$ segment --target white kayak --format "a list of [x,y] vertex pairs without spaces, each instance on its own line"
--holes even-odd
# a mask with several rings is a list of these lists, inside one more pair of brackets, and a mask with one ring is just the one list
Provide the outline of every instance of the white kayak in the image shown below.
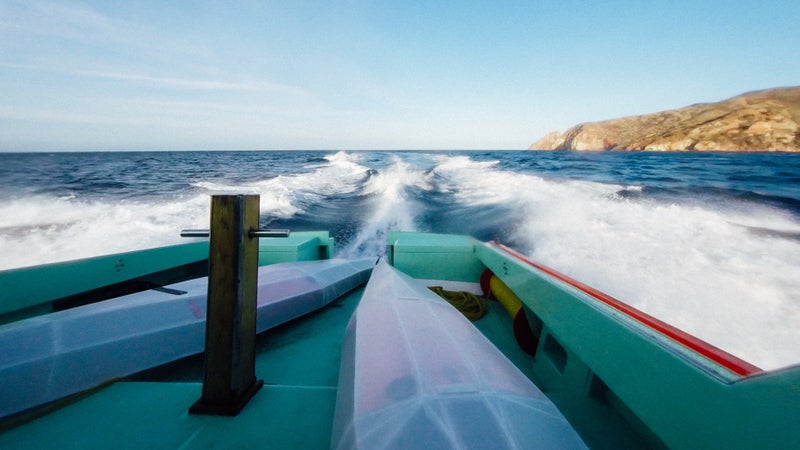
[[344,339],[331,447],[339,449],[448,448],[585,448],[583,441],[552,402],[458,311],[418,282],[381,261],[375,268],[358,307],[352,317]]
[[[206,277],[174,284],[158,290],[151,290],[7,324],[0,326],[0,418],[5,416],[97,386],[107,381],[135,373],[204,351],[204,345],[208,282]],[[259,268],[257,303],[257,331],[261,332],[324,306],[340,296],[366,282],[375,262],[374,258],[354,260],[336,259],[275,264]]]

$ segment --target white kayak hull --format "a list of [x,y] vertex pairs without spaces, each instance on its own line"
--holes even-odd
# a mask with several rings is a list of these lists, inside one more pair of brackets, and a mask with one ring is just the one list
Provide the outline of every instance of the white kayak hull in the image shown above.
[[344,340],[331,448],[387,448],[585,448],[585,444],[551,401],[464,317],[454,308],[412,278],[381,262],[375,268],[358,307],[350,321]]
[[[0,326],[0,418],[5,416],[97,386],[105,382],[201,352],[204,348],[208,277],[169,285],[166,290],[151,290]],[[334,259],[328,260],[277,264],[260,267],[257,303],[257,331],[261,332],[324,306],[345,293],[366,282],[374,265],[374,259],[351,260]]]

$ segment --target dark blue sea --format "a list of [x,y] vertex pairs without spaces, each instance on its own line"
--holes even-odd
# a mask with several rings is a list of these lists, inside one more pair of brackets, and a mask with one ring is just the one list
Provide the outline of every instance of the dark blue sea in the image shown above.
[[4,269],[181,242],[181,228],[207,228],[211,193],[260,193],[262,226],[297,230],[330,230],[341,256],[381,254],[388,230],[408,230],[469,234],[483,240],[495,239],[767,369],[800,362],[800,203],[800,154],[555,152],[501,151],[495,152],[272,151],[263,152],[0,153],[0,270]]

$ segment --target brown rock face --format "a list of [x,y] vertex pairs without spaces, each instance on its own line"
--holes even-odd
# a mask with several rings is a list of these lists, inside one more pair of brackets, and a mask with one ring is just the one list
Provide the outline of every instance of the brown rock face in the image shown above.
[[637,150],[660,151],[781,151],[800,152],[800,86],[767,90],[749,93],[717,103],[692,105],[684,108],[645,115],[577,125],[564,133],[552,132],[530,146],[530,150]]
[[564,143],[564,139],[562,133],[554,131],[547,134],[535,143],[531,145],[530,149],[557,149],[562,147]]

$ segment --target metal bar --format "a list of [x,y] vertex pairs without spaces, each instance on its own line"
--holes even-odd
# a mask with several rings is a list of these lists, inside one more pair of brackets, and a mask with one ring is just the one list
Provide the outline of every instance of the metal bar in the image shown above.
[[[290,230],[286,229],[253,229],[248,233],[249,237],[290,237]],[[210,233],[208,229],[186,229],[181,231],[180,236],[183,237],[200,238],[205,237],[209,237]]]
[[210,233],[208,229],[184,229],[186,230],[181,230],[180,235],[182,237],[209,237]]
[[258,229],[256,230],[252,230],[248,233],[250,237],[290,237],[290,230],[286,229]]

